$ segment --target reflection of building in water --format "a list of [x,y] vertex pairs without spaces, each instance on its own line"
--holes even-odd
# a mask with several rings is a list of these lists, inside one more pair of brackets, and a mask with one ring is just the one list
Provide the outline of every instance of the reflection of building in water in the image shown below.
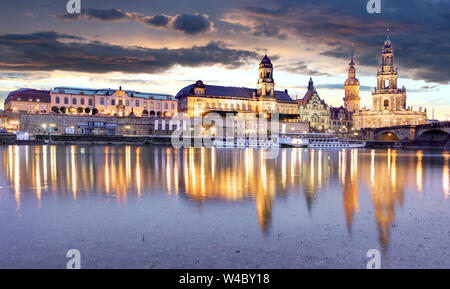
[[375,181],[370,183],[370,187],[373,204],[374,205],[375,217],[378,226],[379,234],[379,240],[382,247],[386,247],[388,245],[390,236],[390,226],[395,222],[395,215],[394,213],[396,205],[402,205],[404,196],[403,193],[404,189],[403,187],[408,176],[408,167],[405,165],[397,167],[397,151],[388,149],[387,154],[376,155],[374,151],[371,160],[371,175],[373,175]]
[[313,203],[316,198],[318,193],[323,186],[323,185],[327,183],[331,173],[331,167],[332,169],[330,158],[329,151],[323,150],[317,150],[313,149],[311,150],[298,150],[299,173],[300,182],[304,190],[308,211],[311,212],[313,205]]
[[442,178],[442,185],[445,198],[449,198],[450,196],[450,189],[449,170],[449,162],[450,156],[448,153],[444,153],[444,162]]
[[[0,172],[14,192],[13,196],[18,210],[27,203],[44,204],[50,198],[60,198],[78,201],[88,198],[99,198],[108,202],[115,199],[119,204],[144,198],[146,194],[167,193],[172,198],[183,197],[201,204],[209,199],[230,202],[248,201],[255,205],[260,229],[266,233],[270,227],[275,198],[281,198],[304,191],[307,207],[311,211],[315,200],[323,188],[327,186],[330,178],[338,177],[343,189],[343,209],[350,232],[359,209],[359,189],[365,187],[365,181],[370,192],[381,245],[386,247],[389,242],[389,230],[395,219],[394,209],[403,202],[404,183],[416,183],[418,190],[423,187],[423,179],[426,174],[426,166],[421,152],[399,156],[395,150],[384,151],[340,150],[281,149],[276,159],[265,159],[266,150],[257,149],[225,150],[215,149],[177,149],[156,147],[110,146],[8,146],[0,150],[3,164],[0,168]],[[439,174],[435,183],[441,183],[444,196],[449,198],[449,153],[443,153],[444,164],[439,162]]]
[[[359,211],[358,196],[358,151],[359,150],[355,149],[350,151],[346,150],[339,151],[339,178],[342,184],[343,196],[343,205],[344,211],[346,218],[348,230],[351,232],[354,216]],[[347,167],[348,163],[348,158],[350,158],[349,167]]]
[[186,195],[191,199],[201,203],[206,200],[211,199],[230,201],[240,201],[248,199],[255,199],[259,222],[262,230],[264,231],[268,229],[270,222],[273,200],[278,187],[284,184],[277,184],[278,177],[275,170],[268,169],[268,163],[275,161],[264,159],[265,151],[253,149],[237,150],[232,159],[228,158],[225,150],[208,149],[204,148],[198,149],[191,148],[186,150],[181,154],[184,171],[184,177],[182,178]]

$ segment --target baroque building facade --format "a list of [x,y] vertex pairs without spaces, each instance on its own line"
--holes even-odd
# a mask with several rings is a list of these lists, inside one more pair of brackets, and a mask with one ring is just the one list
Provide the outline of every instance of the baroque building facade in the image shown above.
[[50,91],[44,90],[40,90],[23,88],[18,90],[10,92],[6,98],[4,103],[4,107],[5,111],[17,112],[32,113],[42,114],[43,113],[50,113]]
[[302,99],[297,100],[299,112],[301,116],[301,120],[310,124],[310,128],[320,131],[327,132],[330,130],[330,111],[329,107],[325,102],[318,94],[314,85],[312,78],[310,78],[308,85],[308,89],[305,95]]
[[169,117],[173,115],[177,112],[177,100],[170,95],[166,94],[145,93],[134,91],[122,90],[121,86],[118,90],[106,89],[88,89],[64,87],[56,87],[51,92],[51,106],[53,112],[60,112],[72,114],[98,114],[102,116],[116,116],[123,117],[132,115],[137,116],[160,116]]
[[179,102],[179,111],[188,114],[190,117],[205,114],[209,112],[216,112],[221,114],[228,113],[255,113],[259,114],[280,113],[280,118],[298,118],[298,109],[297,104],[289,95],[287,90],[281,91],[276,91],[273,75],[273,66],[270,59],[265,54],[259,65],[258,74],[257,89],[242,87],[233,87],[210,85],[205,84],[200,80],[181,89],[176,96]]
[[353,121],[352,118],[352,112],[351,112],[343,106],[339,107],[330,107],[330,130],[331,132],[340,133],[344,133],[352,130]]
[[401,125],[415,125],[427,123],[426,109],[424,112],[421,107],[418,111],[413,111],[411,107],[406,107],[406,90],[404,86],[399,90],[397,85],[398,75],[397,68],[394,67],[394,52],[391,41],[388,34],[382,50],[381,67],[378,71],[377,76],[377,86],[375,90],[372,94],[373,106],[371,110],[361,110],[356,112],[353,116],[353,125],[355,129],[386,127]]

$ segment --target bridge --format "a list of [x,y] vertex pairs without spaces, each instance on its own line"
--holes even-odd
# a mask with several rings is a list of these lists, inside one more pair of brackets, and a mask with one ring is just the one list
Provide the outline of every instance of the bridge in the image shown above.
[[450,147],[450,120],[445,122],[441,122],[418,125],[407,125],[387,127],[377,128],[369,128],[362,131],[367,140],[373,141],[392,142],[410,142],[422,146],[445,147]]

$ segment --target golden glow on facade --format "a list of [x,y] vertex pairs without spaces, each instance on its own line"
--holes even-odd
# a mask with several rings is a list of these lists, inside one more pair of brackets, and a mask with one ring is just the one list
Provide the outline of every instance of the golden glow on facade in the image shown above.
[[406,107],[406,91],[405,87],[398,89],[397,83],[398,77],[397,68],[394,67],[394,51],[390,40],[389,35],[382,50],[381,66],[377,74],[377,86],[375,90],[372,94],[373,105],[370,110],[363,109],[355,112],[353,116],[353,127],[357,130],[364,128],[372,128],[387,127],[401,125],[412,125],[427,124],[427,119],[426,111],[422,111],[422,107],[417,111],[413,111],[411,107]]

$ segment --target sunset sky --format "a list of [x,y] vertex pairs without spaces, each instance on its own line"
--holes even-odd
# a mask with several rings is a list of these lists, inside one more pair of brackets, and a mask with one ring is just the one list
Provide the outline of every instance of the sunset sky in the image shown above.
[[121,84],[124,89],[148,92],[176,94],[181,88],[200,79],[206,84],[256,87],[258,64],[265,51],[273,61],[276,90],[287,89],[292,97],[302,98],[305,93],[308,80],[312,76],[319,94],[329,105],[342,106],[344,94],[343,84],[346,79],[351,46],[354,42],[357,76],[361,83],[361,106],[372,107],[370,92],[376,86],[376,74],[381,58],[381,48],[386,37],[386,28],[389,27],[395,55],[394,60],[400,74],[399,85],[407,88],[407,106],[426,107],[430,119],[434,108],[436,118],[443,120],[450,119],[450,36],[450,0],[381,0],[382,6],[381,14],[369,14],[366,10],[367,0],[269,0],[265,1],[239,0],[216,1],[212,0],[168,0],[160,1],[138,0],[82,0],[82,14],[67,15],[66,0],[1,0],[0,16],[0,109],[8,92],[23,87],[45,89],[61,86],[92,88],[118,88]]

